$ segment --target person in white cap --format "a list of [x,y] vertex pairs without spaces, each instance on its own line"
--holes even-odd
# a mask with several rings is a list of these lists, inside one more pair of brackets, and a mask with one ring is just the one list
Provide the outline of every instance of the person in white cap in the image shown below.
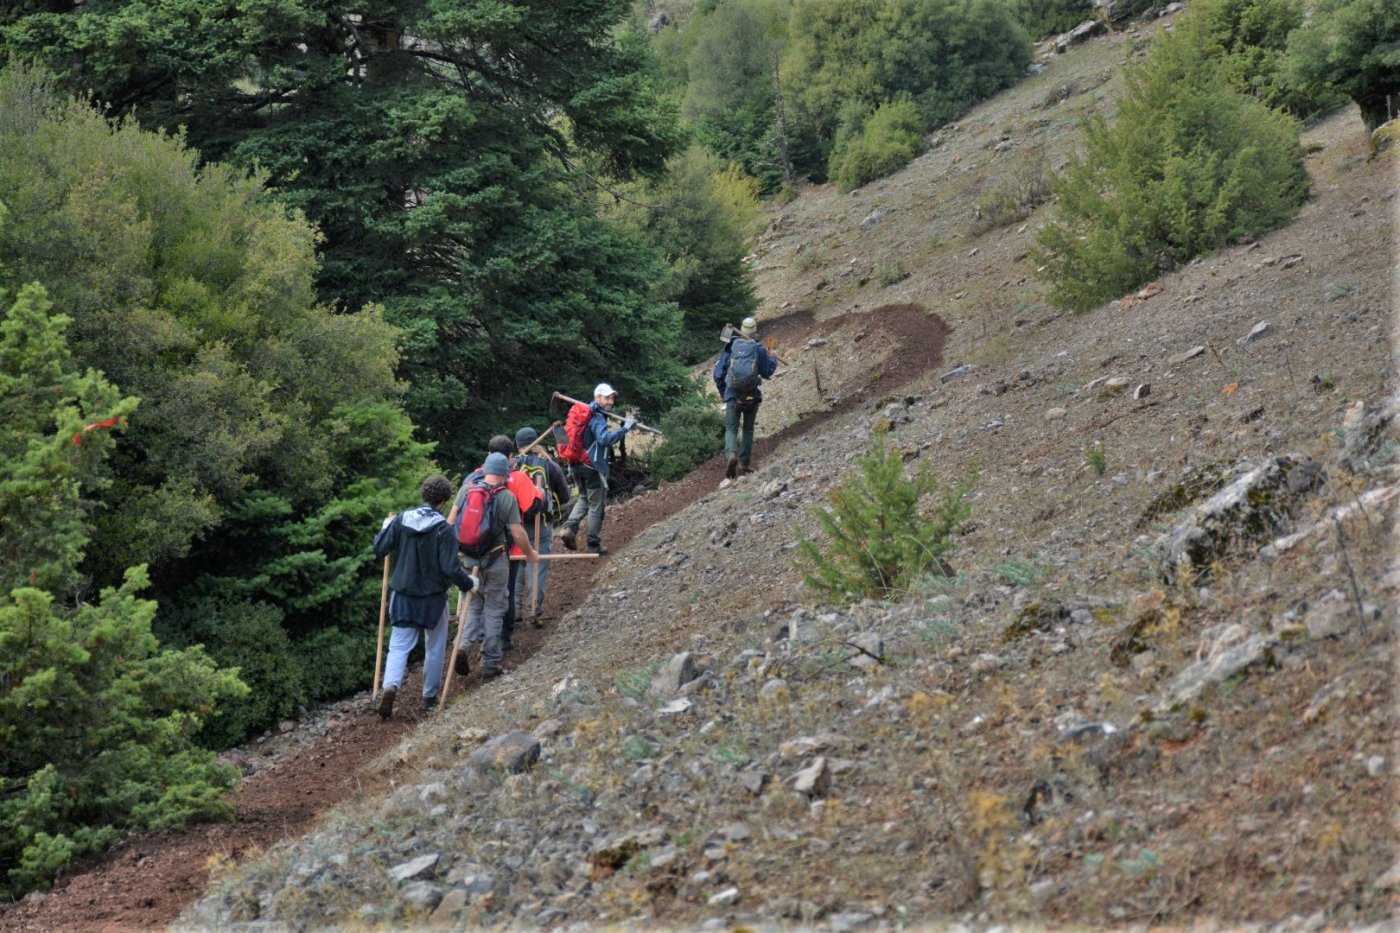
[[[762,398],[759,382],[773,376],[777,368],[777,361],[757,339],[757,322],[752,316],[742,321],[739,335],[732,338],[721,353],[713,372],[713,378],[726,407],[725,432],[726,476],[732,479],[739,473],[748,473],[750,469],[756,413]],[[742,419],[742,436],[739,430]]]
[[622,439],[636,424],[635,419],[626,418],[618,429],[609,432],[605,412],[610,411],[616,403],[617,392],[610,384],[603,382],[595,386],[593,402],[589,405],[590,417],[584,432],[583,442],[591,464],[575,463],[570,464],[572,475],[580,491],[559,538],[569,550],[577,550],[577,535],[584,516],[588,518],[587,533],[587,548],[591,553],[606,554],[609,550],[602,545],[601,532],[605,512],[608,469],[608,449]]

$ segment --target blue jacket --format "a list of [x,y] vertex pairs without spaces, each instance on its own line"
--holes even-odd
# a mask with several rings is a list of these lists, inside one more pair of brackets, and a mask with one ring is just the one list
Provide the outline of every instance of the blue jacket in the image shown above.
[[607,428],[607,418],[595,400],[589,404],[590,418],[584,433],[584,440],[592,465],[602,477],[607,478],[609,470],[607,452],[608,448],[617,443],[625,436],[627,430],[621,427],[611,431]]
[[[726,403],[733,400],[733,391],[727,386],[725,381],[730,361],[730,353],[734,340],[743,338],[732,338],[725,346],[719,357],[713,372],[713,377],[718,391]],[[763,344],[759,343],[759,352],[758,368],[761,379],[770,379],[777,370],[777,360],[769,354]],[[753,394],[756,403],[762,401],[762,391],[756,387]]]

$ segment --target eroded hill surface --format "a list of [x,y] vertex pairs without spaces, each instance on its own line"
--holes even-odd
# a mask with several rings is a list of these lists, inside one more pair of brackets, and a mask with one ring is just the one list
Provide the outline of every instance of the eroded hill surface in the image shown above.
[[[1129,37],[1119,34],[1057,56],[1044,73],[973,111],[905,172],[847,196],[816,188],[774,213],[753,260],[785,368],[766,394],[755,473],[722,487],[722,462],[608,511],[610,558],[595,570],[573,564],[555,577],[559,614],[508,678],[467,692],[365,772],[365,796],[326,816],[315,830],[228,870],[181,924],[728,927],[803,924],[843,930],[962,923],[1369,925],[1387,922],[1398,890],[1394,733],[1395,523],[1400,443],[1392,352],[1397,156],[1370,161],[1359,119],[1345,112],[1307,132],[1315,195],[1292,226],[1194,263],[1131,298],[1077,317],[1044,306],[1026,250],[1045,213],[987,230],[976,212],[989,185],[1065,158],[1079,111],[1110,108]],[[957,536],[952,580],[933,577],[899,602],[822,607],[800,581],[795,536],[816,534],[815,507],[877,436],[949,483],[976,469],[972,517]]]

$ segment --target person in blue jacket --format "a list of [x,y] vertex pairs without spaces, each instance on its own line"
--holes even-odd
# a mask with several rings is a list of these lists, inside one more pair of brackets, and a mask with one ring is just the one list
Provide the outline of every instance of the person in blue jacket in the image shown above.
[[449,627],[448,588],[455,583],[465,594],[473,588],[474,580],[459,560],[457,536],[439,510],[452,496],[452,485],[444,476],[436,475],[422,481],[420,507],[387,517],[372,544],[376,557],[394,556],[389,587],[388,618],[393,627],[378,709],[381,718],[390,719],[411,650],[416,646],[421,632],[426,643],[422,690],[422,710],[429,711],[437,705],[442,678],[442,668]]
[[742,320],[739,335],[731,338],[720,355],[712,374],[718,391],[725,403],[725,452],[727,459],[726,476],[732,479],[739,473],[750,473],[756,413],[762,400],[760,382],[773,376],[779,363],[757,339],[757,322],[752,316]]
[[594,401],[589,405],[590,415],[583,438],[591,464],[571,464],[571,471],[579,492],[559,538],[569,550],[577,550],[577,535],[584,516],[588,518],[587,533],[587,550],[601,555],[609,552],[600,539],[606,503],[608,465],[608,449],[622,439],[636,424],[635,419],[626,418],[616,430],[608,431],[606,412],[611,410],[616,403],[617,391],[609,384],[605,382],[597,385],[594,391]]

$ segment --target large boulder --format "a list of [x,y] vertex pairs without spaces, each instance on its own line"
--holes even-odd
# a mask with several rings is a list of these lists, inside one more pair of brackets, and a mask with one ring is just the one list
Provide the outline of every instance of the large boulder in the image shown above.
[[1282,456],[1244,473],[1192,510],[1156,542],[1160,573],[1166,582],[1193,581],[1208,572],[1210,566],[1238,547],[1265,543],[1285,530],[1293,508],[1298,501],[1322,483],[1321,466],[1314,461],[1299,462]]
[[538,761],[542,745],[535,737],[520,731],[513,731],[493,738],[468,756],[466,764],[469,769],[476,772],[485,772],[493,770],[503,770],[510,773],[522,773]]

